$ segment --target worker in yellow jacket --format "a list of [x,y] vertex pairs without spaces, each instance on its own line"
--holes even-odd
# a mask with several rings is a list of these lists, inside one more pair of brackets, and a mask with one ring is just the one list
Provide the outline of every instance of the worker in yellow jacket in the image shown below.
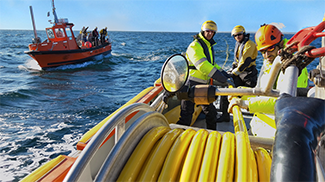
[[[208,20],[203,23],[201,27],[201,32],[194,36],[194,40],[188,47],[186,53],[186,57],[189,63],[189,78],[186,84],[189,87],[194,85],[203,84],[209,84],[211,78],[221,83],[229,83],[234,85],[231,77],[224,71],[215,63],[214,52],[213,47],[216,43],[213,38],[217,31],[217,26],[214,21]],[[192,115],[194,112],[194,108],[195,104],[188,100],[181,100],[181,109],[180,118],[177,124],[190,125],[192,120]],[[206,116],[206,123],[208,129],[216,129],[216,116],[217,114],[216,109],[213,104],[208,105],[203,105],[202,107],[203,111]]]
[[[276,97],[248,97],[236,98],[232,99],[227,110],[231,113],[233,105],[237,105],[240,107],[248,110],[250,112],[255,114],[250,124],[252,133],[257,136],[266,137],[274,137],[276,129],[274,118],[274,106],[277,99]],[[258,80],[257,87],[264,87],[270,77],[269,76],[272,64],[277,56],[279,50],[285,47],[287,40],[283,39],[283,35],[281,31],[276,27],[274,25],[264,24],[258,30],[255,35],[255,41],[257,45],[257,49],[261,52],[264,59],[263,64]],[[297,87],[304,88],[308,87],[308,72],[305,67],[301,72],[297,82]],[[276,82],[272,88],[276,88],[277,84],[281,84],[281,79],[278,78]]]
[[[236,87],[240,86],[251,87],[255,87],[257,83],[258,72],[256,68],[256,60],[258,53],[255,43],[249,39],[250,34],[246,32],[245,28],[241,25],[237,25],[232,30],[231,34],[236,41],[234,52],[234,60],[231,70],[228,70],[227,73],[230,74],[234,81]],[[217,120],[217,122],[229,122],[230,118],[229,114],[227,110],[229,104],[228,100],[226,96],[222,96],[220,102],[220,109],[222,114]]]

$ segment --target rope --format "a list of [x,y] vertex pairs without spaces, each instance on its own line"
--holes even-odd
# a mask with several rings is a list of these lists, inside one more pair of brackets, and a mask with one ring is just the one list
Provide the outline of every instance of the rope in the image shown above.
[[229,55],[229,46],[226,40],[227,39],[224,39],[226,43],[227,46],[226,51],[226,56],[227,54],[226,59],[222,67],[223,70],[224,68],[224,67],[228,59]]

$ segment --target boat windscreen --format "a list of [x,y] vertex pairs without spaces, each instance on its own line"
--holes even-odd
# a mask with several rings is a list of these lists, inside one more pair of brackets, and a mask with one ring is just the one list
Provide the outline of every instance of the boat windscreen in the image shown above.
[[52,29],[47,29],[47,34],[49,39],[54,38],[55,38],[54,34]]

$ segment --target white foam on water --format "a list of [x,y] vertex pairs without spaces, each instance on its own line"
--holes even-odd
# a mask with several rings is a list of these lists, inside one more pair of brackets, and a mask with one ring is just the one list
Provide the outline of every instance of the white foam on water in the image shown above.
[[18,68],[22,70],[26,70],[34,72],[32,71],[34,71],[38,72],[43,70],[42,69],[37,62],[37,61],[34,60],[34,59],[30,59],[26,61],[24,65],[19,65]]

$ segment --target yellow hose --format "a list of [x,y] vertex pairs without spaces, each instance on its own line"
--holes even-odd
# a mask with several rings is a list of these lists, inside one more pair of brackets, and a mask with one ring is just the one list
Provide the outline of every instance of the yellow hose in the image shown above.
[[205,130],[204,129],[200,129],[194,136],[191,143],[187,154],[185,160],[182,170],[180,178],[180,181],[185,181],[183,182],[192,181],[197,181],[198,176],[202,160],[202,158],[204,151],[207,138],[209,133]]
[[137,181],[157,181],[158,178],[164,162],[167,155],[171,147],[176,140],[179,135],[183,132],[183,129],[178,128],[170,131],[166,133],[157,146],[148,160],[148,161],[144,167],[142,167],[143,171],[139,175]]
[[250,180],[248,180],[252,182],[256,182],[258,181],[258,177],[257,164],[255,157],[254,152],[251,148],[250,150],[250,172],[249,170],[250,176]]
[[221,182],[228,181],[233,181],[235,162],[235,137],[233,133],[227,132],[223,134],[219,160],[217,170],[216,181],[223,181]]
[[186,156],[187,151],[191,141],[196,132],[195,130],[191,129],[186,129],[181,135],[180,134],[170,150],[164,163],[162,170],[158,179],[158,181],[179,181],[178,176],[181,171],[179,170],[183,167],[182,166],[183,161]]
[[257,148],[255,151],[255,157],[257,162],[257,166],[258,172],[259,181],[270,181],[271,164],[272,162],[271,158],[267,151],[263,148]]
[[117,181],[134,181],[136,180],[142,166],[151,150],[158,140],[162,138],[164,134],[168,132],[170,128],[165,126],[161,126],[152,129],[144,136],[137,146],[128,160],[121,173]]
[[141,140],[128,161],[119,177],[118,181],[270,181],[271,157],[265,149],[259,148],[254,152],[250,146],[245,132],[239,131],[234,134],[229,132],[224,133],[223,137],[216,131],[212,131],[209,135],[207,130],[202,129],[197,131],[190,129],[184,130],[179,128],[168,131],[162,131],[162,127],[160,132],[158,128],[152,130]]
[[266,150],[262,148],[257,148],[254,152],[251,148],[247,130],[240,108],[234,105],[232,112],[233,114],[235,134],[228,132],[224,133],[222,137],[217,131],[213,131],[209,134],[207,130],[203,129],[196,131],[192,129],[188,129],[184,131],[180,128],[169,131],[169,127],[156,128],[150,131],[141,141],[131,156],[119,177],[118,181],[212,181],[269,181],[272,159]]
[[209,181],[214,181],[215,179],[216,171],[218,163],[220,147],[221,145],[221,135],[220,133],[216,131],[212,131],[209,135],[207,141],[201,167],[199,175],[198,181],[204,182]]
[[250,166],[249,168],[250,154],[250,147],[247,142],[246,137],[244,132],[240,131],[239,131],[235,133],[236,139],[236,154],[235,181],[239,182],[244,181],[250,181],[249,176]]

